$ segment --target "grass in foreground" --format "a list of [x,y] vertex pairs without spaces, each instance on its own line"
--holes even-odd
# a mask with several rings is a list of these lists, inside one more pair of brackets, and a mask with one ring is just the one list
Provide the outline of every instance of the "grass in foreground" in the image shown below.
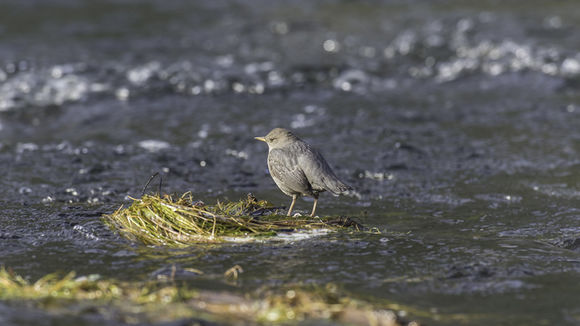
[[308,320],[323,320],[352,325],[381,325],[385,326],[406,325],[419,325],[415,322],[405,323],[392,310],[376,308],[367,303],[346,296],[332,285],[321,288],[296,288],[243,295],[219,292],[193,290],[183,286],[179,286],[174,282],[124,282],[100,279],[98,276],[76,277],[73,272],[61,278],[53,274],[44,277],[33,283],[29,282],[18,275],[3,268],[0,271],[0,300],[14,304],[21,303],[48,311],[56,311],[61,314],[78,315],[99,313],[104,319],[124,320],[128,323],[161,323],[178,320],[191,319],[240,325],[269,324],[293,324]]
[[104,221],[112,228],[118,231],[128,239],[150,245],[167,245],[180,246],[203,242],[221,242],[230,238],[243,237],[258,237],[273,236],[280,232],[290,232],[298,230],[325,229],[334,229],[350,227],[360,229],[361,225],[348,218],[312,218],[302,217],[296,218],[277,215],[279,209],[262,200],[257,200],[253,195],[248,195],[247,199],[236,202],[220,203],[212,206],[193,199],[191,193],[187,193],[175,200],[170,196],[145,195],[140,199],[135,199],[129,207],[122,207],[112,214],[104,215]]

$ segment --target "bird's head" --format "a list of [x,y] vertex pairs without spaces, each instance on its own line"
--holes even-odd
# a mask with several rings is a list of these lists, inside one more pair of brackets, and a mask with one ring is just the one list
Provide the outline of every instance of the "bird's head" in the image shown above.
[[255,137],[256,141],[257,140],[263,141],[267,143],[270,149],[282,147],[289,143],[298,139],[292,132],[286,129],[280,128],[276,128],[271,131],[264,137]]

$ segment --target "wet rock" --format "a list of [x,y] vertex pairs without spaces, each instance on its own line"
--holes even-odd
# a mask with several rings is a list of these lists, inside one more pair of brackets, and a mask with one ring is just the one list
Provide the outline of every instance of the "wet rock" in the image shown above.
[[0,232],[0,239],[7,240],[12,240],[19,239],[23,236],[17,234],[4,232]]
[[562,238],[564,239],[560,239],[550,242],[554,245],[558,247],[575,251],[580,251],[580,238]]
[[194,278],[204,273],[200,271],[192,268],[185,268],[179,265],[175,265],[165,266],[158,269],[149,274],[151,279],[160,280],[167,280],[171,281],[176,280],[184,280]]
[[461,266],[452,266],[448,272],[446,277],[452,279],[463,278],[467,277],[468,278],[475,279],[488,278],[494,276],[495,273],[490,270],[488,266],[479,265],[478,263],[473,265]]

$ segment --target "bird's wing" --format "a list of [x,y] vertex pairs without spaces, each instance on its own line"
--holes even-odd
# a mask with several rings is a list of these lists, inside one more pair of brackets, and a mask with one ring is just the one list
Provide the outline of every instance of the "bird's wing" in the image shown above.
[[280,188],[284,191],[284,189],[294,192],[305,194],[311,192],[311,187],[304,173],[298,164],[297,157],[287,150],[281,149],[274,149],[270,151],[268,158],[268,165],[270,173]]
[[301,155],[298,156],[298,163],[306,176],[313,189],[318,190],[327,190],[336,195],[351,189],[351,187],[340,181],[322,155],[315,149],[305,144],[304,150],[300,151]]

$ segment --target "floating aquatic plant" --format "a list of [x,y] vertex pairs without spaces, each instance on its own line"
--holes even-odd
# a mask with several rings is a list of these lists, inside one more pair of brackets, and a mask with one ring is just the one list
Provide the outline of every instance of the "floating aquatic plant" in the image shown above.
[[352,228],[361,229],[361,225],[349,218],[340,217],[330,218],[290,217],[279,214],[281,207],[275,207],[263,200],[258,200],[250,194],[246,199],[235,202],[218,202],[214,205],[207,205],[200,201],[195,201],[190,193],[186,193],[175,200],[171,196],[145,195],[139,199],[133,199],[133,203],[128,207],[122,207],[113,213],[104,216],[105,222],[112,228],[119,231],[126,238],[149,245],[161,245],[180,246],[203,242],[221,242],[237,238],[262,237],[273,236],[281,232],[293,232],[299,230]]

